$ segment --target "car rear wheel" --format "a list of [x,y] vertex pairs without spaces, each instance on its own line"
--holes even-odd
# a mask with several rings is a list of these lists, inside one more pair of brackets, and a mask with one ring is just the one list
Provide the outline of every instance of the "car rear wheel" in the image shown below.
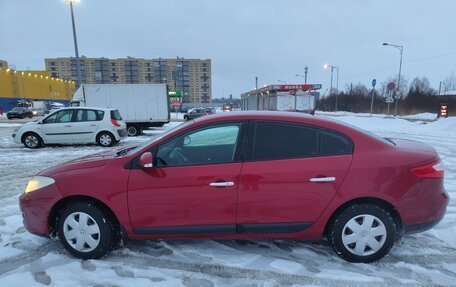
[[112,146],[115,142],[115,138],[114,137],[111,133],[107,132],[103,132],[98,135],[97,142],[98,144],[104,147],[108,147]]
[[59,238],[63,246],[74,256],[81,259],[94,259],[105,255],[117,245],[118,241],[116,235],[117,229],[112,218],[105,212],[93,204],[88,202],[76,202],[67,206],[61,214],[58,224],[58,232]]
[[367,263],[377,261],[386,255],[391,249],[394,244],[396,235],[396,224],[391,214],[386,210],[378,206],[369,204],[354,204],[344,210],[334,218],[330,226],[328,237],[329,242],[338,255],[345,260],[352,262],[360,262]]
[[35,149],[41,147],[42,143],[42,141],[40,137],[37,134],[33,133],[26,133],[23,138],[23,142],[24,146],[28,148]]
[[184,116],[184,120],[188,121],[189,119],[189,117],[188,116]]

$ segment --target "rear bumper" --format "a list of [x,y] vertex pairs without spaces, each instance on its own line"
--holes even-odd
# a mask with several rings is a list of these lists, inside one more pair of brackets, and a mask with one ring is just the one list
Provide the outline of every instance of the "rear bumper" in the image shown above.
[[410,225],[406,225],[404,228],[404,234],[413,234],[423,232],[428,230],[432,228],[438,224],[443,218],[443,215],[441,218],[429,222],[418,224]]
[[127,129],[121,129],[117,130],[117,132],[119,136],[119,137],[123,138],[127,137],[128,133],[127,134]]
[[419,190],[416,194],[411,195],[403,200],[398,202],[396,206],[401,216],[404,226],[404,233],[418,233],[432,228],[442,220],[446,212],[449,201],[449,196],[443,185],[443,179],[424,179]]

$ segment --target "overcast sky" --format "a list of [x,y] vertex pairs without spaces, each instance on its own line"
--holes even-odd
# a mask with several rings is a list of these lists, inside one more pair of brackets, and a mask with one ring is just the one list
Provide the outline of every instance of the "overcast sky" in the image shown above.
[[[330,71],[322,69],[325,62],[340,67],[339,88],[345,88],[347,84],[361,82],[369,86],[374,77],[379,83],[391,75],[397,74],[399,65],[399,51],[395,48],[381,46],[382,41],[404,46],[403,73],[409,82],[416,76],[427,76],[434,88],[438,89],[439,82],[456,69],[456,1],[452,0],[348,0],[342,1],[332,0],[193,0],[82,0],[74,5],[80,54],[90,57],[104,57],[115,58],[128,56],[146,58],[172,58],[176,57],[212,59],[213,97],[227,96],[231,93],[237,98],[241,92],[253,89],[255,76],[259,77],[259,85],[278,83],[278,80],[294,83],[304,82],[294,74],[303,74],[305,65],[309,67],[308,83],[323,83],[322,93],[329,87]],[[0,59],[6,60],[17,69],[44,69],[44,57],[66,57],[74,55],[69,4],[63,0],[0,0]]]

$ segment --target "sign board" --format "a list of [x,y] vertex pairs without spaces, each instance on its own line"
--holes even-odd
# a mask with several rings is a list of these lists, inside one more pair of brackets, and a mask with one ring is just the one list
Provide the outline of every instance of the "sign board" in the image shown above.
[[391,82],[387,84],[387,90],[394,90],[396,86],[397,85],[393,82]]
[[448,116],[448,104],[440,104],[440,110],[439,108],[438,118],[447,118]]
[[373,79],[372,82],[372,87],[375,88],[376,84],[376,79]]
[[394,98],[390,97],[387,97],[385,100],[386,103],[393,103],[394,102]]
[[172,101],[171,104],[172,107],[179,107],[183,104],[179,101]]
[[171,97],[182,97],[183,93],[182,94],[182,90],[172,90],[168,91],[168,96]]

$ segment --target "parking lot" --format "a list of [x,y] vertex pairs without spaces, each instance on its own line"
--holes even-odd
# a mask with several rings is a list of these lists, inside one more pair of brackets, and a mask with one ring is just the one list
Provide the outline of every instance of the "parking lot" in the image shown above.
[[[397,244],[388,256],[375,264],[350,264],[337,257],[326,243],[288,241],[192,240],[144,241],[132,242],[99,260],[77,260],[64,251],[59,242],[34,236],[24,230],[18,204],[18,198],[25,188],[29,178],[41,170],[75,158],[106,150],[96,145],[56,146],[32,150],[12,142],[11,134],[20,120],[0,121],[0,286],[12,286],[20,281],[22,286],[62,285],[69,286],[116,286],[120,285],[149,286],[323,286],[383,286],[453,286],[456,275],[456,169],[456,135],[454,131],[443,132],[422,122],[411,122],[398,119],[364,118],[360,120],[353,116],[343,116],[338,118],[378,133],[383,136],[400,137],[422,141],[430,144],[437,149],[446,166],[445,186],[452,198],[445,219],[435,228],[422,234],[405,236],[401,243]],[[144,142],[180,122],[172,122],[164,127],[146,131],[144,135],[120,141],[119,147]]]

